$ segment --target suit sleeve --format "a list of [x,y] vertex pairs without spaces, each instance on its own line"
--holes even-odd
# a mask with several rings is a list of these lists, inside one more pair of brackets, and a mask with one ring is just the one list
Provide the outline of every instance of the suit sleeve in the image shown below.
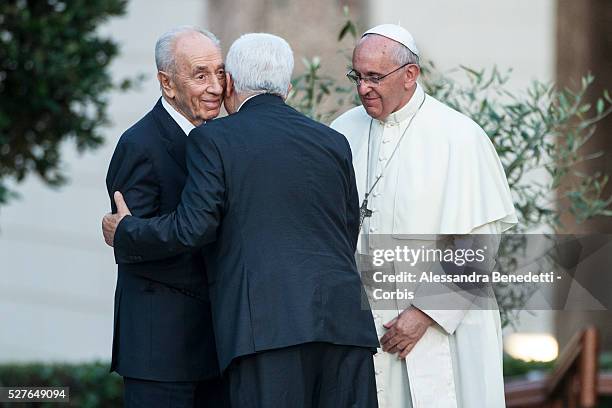
[[159,183],[152,163],[142,146],[132,143],[120,142],[117,146],[110,163],[106,180],[107,189],[110,199],[112,212],[116,213],[116,207],[113,198],[114,191],[121,191],[131,211],[135,216],[148,218],[157,214],[159,210],[159,196],[160,192]]
[[349,146],[348,151],[348,155],[347,164],[349,176],[349,185],[347,205],[347,226],[352,247],[354,252],[356,251],[360,226],[360,219],[359,200],[354,170],[352,162],[352,154]]
[[216,231],[221,219],[225,198],[225,185],[223,167],[221,156],[216,145],[201,128],[190,134],[186,151],[186,159],[188,175],[180,203],[174,212],[153,218],[145,219],[134,216],[127,216],[119,224],[115,234],[114,246],[116,261],[124,263],[137,263],[162,259],[200,247],[216,240]]

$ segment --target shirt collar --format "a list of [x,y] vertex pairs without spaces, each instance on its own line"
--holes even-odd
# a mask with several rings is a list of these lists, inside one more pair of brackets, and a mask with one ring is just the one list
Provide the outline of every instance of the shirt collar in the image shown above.
[[170,115],[181,128],[186,135],[188,135],[190,131],[194,129],[195,127],[191,122],[180,113],[171,105],[170,105],[162,95],[162,105]]
[[379,121],[382,125],[387,124],[389,125],[398,124],[409,119],[411,117],[417,112],[425,95],[424,90],[418,82],[414,93],[410,99],[405,105],[395,112],[391,113],[388,117],[384,119]]
[[253,98],[262,94],[263,93],[257,93],[248,97],[243,101],[242,102],[238,108],[237,108],[236,112],[238,112],[247,101]]

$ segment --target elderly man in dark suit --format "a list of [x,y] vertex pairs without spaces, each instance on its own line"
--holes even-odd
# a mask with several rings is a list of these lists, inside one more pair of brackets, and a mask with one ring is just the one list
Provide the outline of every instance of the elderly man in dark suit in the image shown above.
[[[138,264],[128,263],[117,256],[118,276],[115,298],[115,318],[111,368],[125,378],[125,407],[219,407],[228,406],[219,372],[212,323],[208,285],[201,255],[197,252],[186,251],[171,257]],[[219,42],[213,34],[190,27],[179,27],[162,35],[156,45],[155,54],[162,96],[152,110],[121,136],[110,164],[107,177],[109,195],[118,190],[122,191],[135,216],[149,218],[172,212],[179,202],[186,178],[185,147],[188,134],[194,127],[219,115],[225,84],[225,73]],[[117,208],[111,198],[113,212]]]
[[269,34],[246,34],[233,44],[226,58],[228,79],[225,104],[230,116],[197,128],[190,133],[187,149],[188,177],[180,203],[174,213],[148,219],[130,216],[120,193],[114,194],[119,213],[105,216],[103,226],[107,242],[114,246],[117,260],[132,264],[174,256],[210,244],[203,253],[209,274],[214,325],[220,366],[227,373],[232,407],[340,408],[377,406],[372,354],[378,342],[367,301],[362,302],[362,287],[356,267],[354,255],[359,227],[359,207],[349,145],[343,135],[306,117],[284,103],[289,88],[293,62],[292,50],[283,39]]

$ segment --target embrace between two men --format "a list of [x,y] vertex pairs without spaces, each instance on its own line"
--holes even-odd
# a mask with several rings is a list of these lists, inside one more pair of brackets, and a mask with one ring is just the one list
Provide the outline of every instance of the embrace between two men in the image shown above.
[[[102,221],[106,242],[113,247],[119,270],[116,294],[112,368],[124,377],[126,406],[219,407],[502,407],[503,403],[499,317],[497,310],[427,310],[415,304],[405,309],[371,311],[362,298],[364,292],[355,260],[369,234],[452,234],[499,233],[517,223],[508,187],[500,162],[486,134],[473,121],[426,95],[417,81],[420,71],[418,50],[410,33],[397,25],[380,25],[366,32],[356,45],[348,78],[354,82],[363,105],[342,114],[329,128],[304,116],[286,104],[293,67],[291,46],[279,37],[264,33],[243,35],[230,47],[224,63],[219,42],[213,34],[186,26],[172,30],[157,40],[155,56],[162,96],[152,110],[120,137],[106,179],[113,210]],[[447,202],[449,189],[466,193]],[[222,101],[229,115],[218,119]],[[436,169],[428,167],[435,156]]]

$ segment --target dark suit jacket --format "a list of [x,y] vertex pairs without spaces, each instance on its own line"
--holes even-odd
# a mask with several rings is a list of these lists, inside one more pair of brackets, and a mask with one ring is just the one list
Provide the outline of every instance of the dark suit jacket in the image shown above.
[[[194,381],[217,376],[219,372],[213,334],[207,280],[201,254],[188,252],[161,260],[130,265],[118,259],[118,277],[115,298],[115,313],[113,347],[111,369],[124,376],[160,381]],[[149,218],[172,212],[179,202],[186,178],[185,155],[185,144],[187,137],[179,126],[163,107],[160,99],[152,110],[121,136],[108,169],[107,186],[114,213],[116,209],[112,197],[114,191],[121,191],[135,216]]]
[[266,94],[254,97],[245,103],[239,112],[193,130],[190,134],[187,149],[188,179],[176,212],[149,220],[126,216],[119,225],[115,237],[115,255],[120,262],[133,263],[174,255],[213,242],[204,256],[208,269],[218,354],[222,371],[236,357],[261,351],[316,341],[368,347],[379,346],[367,300],[362,304],[362,288],[354,258],[359,226],[359,207],[350,148],[343,135],[306,117],[284,103],[280,97]]

